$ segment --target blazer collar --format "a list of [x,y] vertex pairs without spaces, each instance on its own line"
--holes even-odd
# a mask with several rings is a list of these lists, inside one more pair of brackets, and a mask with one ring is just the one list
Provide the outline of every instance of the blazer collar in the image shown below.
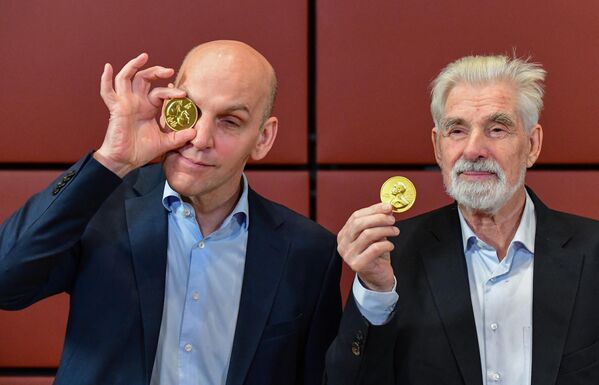
[[146,383],[150,382],[157,347],[161,324],[164,299],[168,235],[168,220],[167,213],[161,202],[164,186],[164,176],[158,164],[137,170],[134,174],[127,178],[126,182],[131,184],[135,194],[125,201],[126,218],[130,241],[133,265],[139,299],[144,341]]
[[547,208],[531,190],[528,191],[533,200],[537,217],[537,228],[535,244],[533,292],[533,338],[532,381],[533,385],[555,384],[564,349],[568,331],[571,314],[574,307],[584,257],[582,253],[568,248],[567,244],[574,235],[574,229],[565,223],[562,216]]
[[226,385],[242,385],[252,362],[262,336],[262,332],[267,322],[287,258],[290,243],[283,230],[284,219],[275,212],[268,201],[249,189],[249,207],[250,219],[245,266],[239,310]]

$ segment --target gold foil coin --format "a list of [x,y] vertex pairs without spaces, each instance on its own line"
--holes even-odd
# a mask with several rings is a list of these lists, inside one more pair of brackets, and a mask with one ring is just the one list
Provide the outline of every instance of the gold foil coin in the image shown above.
[[410,209],[414,203],[416,198],[416,189],[412,182],[408,179],[402,176],[393,176],[384,182],[380,190],[380,198],[383,203],[389,203],[392,207],[392,211],[397,213],[404,212]]
[[188,98],[178,98],[176,99],[170,99],[166,104],[164,108],[164,113],[166,125],[171,129],[175,131],[178,131],[193,127],[198,119],[198,109],[194,102]]

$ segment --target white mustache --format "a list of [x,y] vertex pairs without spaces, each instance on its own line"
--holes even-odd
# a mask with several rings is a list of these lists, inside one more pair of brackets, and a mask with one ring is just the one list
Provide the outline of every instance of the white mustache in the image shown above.
[[477,172],[487,172],[495,174],[499,180],[504,180],[505,176],[502,169],[496,161],[492,159],[486,159],[474,161],[470,161],[462,158],[455,162],[453,167],[452,172],[455,177],[464,172],[468,172],[472,171]]

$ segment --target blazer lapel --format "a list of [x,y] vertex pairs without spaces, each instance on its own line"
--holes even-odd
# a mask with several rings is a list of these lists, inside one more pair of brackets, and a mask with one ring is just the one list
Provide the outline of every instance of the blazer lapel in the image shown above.
[[534,202],[537,219],[534,264],[533,297],[533,332],[532,385],[554,384],[556,380],[567,336],[570,318],[575,302],[583,261],[583,254],[564,248],[572,236],[572,231],[567,225],[562,223],[536,196],[529,191]]
[[[139,178],[139,182],[133,187],[137,191],[142,191],[143,195],[128,199],[125,203],[126,214],[135,276],[140,304],[144,342],[145,358],[147,381],[149,383],[155,358],[162,316],[164,298],[168,231],[167,213],[161,203],[161,199],[165,183],[155,183],[148,192],[141,184],[146,182],[143,178]],[[159,182],[165,180],[160,176]]]
[[422,259],[433,296],[457,362],[464,379],[464,383],[469,385],[482,384],[482,374],[480,364],[480,356],[473,312],[466,264],[463,249],[457,206],[453,205],[445,209],[431,221],[429,247],[421,251]]
[[275,216],[265,205],[265,201],[250,189],[248,196],[249,202],[249,228],[244,275],[238,317],[226,385],[242,385],[261,339],[262,332],[267,322],[287,258],[289,246],[287,239],[276,229],[283,223],[282,219]]

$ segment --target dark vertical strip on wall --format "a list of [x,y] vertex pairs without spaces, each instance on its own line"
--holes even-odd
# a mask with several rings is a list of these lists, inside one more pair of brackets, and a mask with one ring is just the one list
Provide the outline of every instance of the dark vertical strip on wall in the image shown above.
[[308,127],[307,133],[308,137],[307,145],[308,157],[309,183],[309,211],[311,219],[316,220],[316,180],[318,167],[316,156],[316,142],[317,138],[316,127],[316,46],[316,0],[308,0],[308,26],[307,31],[308,35],[307,40],[308,44],[307,51],[307,68],[308,72],[307,97],[307,111],[308,115],[307,119]]

